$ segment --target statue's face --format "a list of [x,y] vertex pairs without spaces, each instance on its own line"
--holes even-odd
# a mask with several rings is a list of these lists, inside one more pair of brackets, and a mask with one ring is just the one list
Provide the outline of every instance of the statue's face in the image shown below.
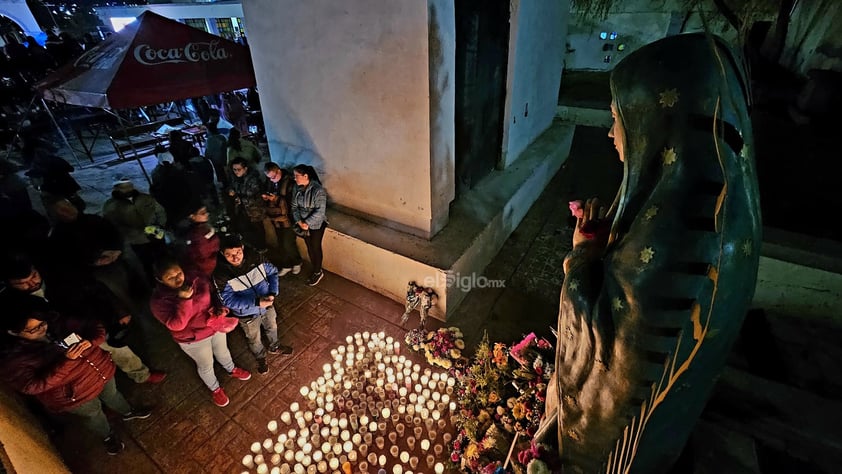
[[624,152],[625,130],[615,102],[612,100],[611,107],[611,112],[613,120],[613,124],[609,130],[608,136],[613,139],[614,145],[618,152],[620,161],[623,162],[625,159]]

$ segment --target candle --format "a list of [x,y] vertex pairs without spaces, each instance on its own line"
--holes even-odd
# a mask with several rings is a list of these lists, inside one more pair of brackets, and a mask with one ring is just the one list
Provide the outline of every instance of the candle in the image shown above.
[[281,415],[281,421],[285,423],[286,424],[290,424],[291,422],[291,417],[290,413],[285,411]]
[[254,442],[251,446],[251,451],[256,454],[261,452],[261,443],[257,442]]
[[243,457],[242,462],[243,465],[248,468],[252,468],[254,467],[253,456],[249,454]]
[[273,449],[274,443],[272,439],[268,438],[266,438],[263,443],[262,445],[264,449],[269,450]]
[[430,444],[430,440],[426,439],[422,439],[421,442],[421,449],[425,451],[429,450]]
[[353,336],[349,335],[345,337],[346,343],[351,344],[353,342],[354,338]]
[[444,468],[443,464],[439,462],[440,463],[436,463],[434,469],[436,474],[441,474],[444,472]]
[[268,474],[269,470],[268,471],[268,466],[265,464],[259,464],[257,467],[257,472],[260,474]]
[[274,465],[278,465],[280,462],[281,458],[280,454],[273,454],[270,459],[271,463]]
[[381,467],[385,466],[387,460],[385,455],[381,454],[378,458],[378,463]]
[[298,412],[300,408],[299,404],[297,402],[293,402],[290,406],[290,411],[293,412]]

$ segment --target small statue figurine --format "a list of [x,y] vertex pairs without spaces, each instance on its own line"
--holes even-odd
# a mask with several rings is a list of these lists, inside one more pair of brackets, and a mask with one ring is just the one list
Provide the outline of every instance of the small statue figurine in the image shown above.
[[420,329],[425,327],[428,311],[437,302],[437,294],[431,288],[427,288],[417,285],[415,281],[409,281],[407,289],[405,311],[402,316],[400,324],[403,325],[408,321],[409,315],[414,309],[418,308],[420,316]]

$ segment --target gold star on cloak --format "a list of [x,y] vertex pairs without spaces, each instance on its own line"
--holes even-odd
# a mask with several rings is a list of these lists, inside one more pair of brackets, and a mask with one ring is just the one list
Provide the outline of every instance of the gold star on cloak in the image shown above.
[[574,278],[573,280],[572,278],[568,284],[568,290],[572,292],[574,292],[578,290],[579,286],[579,282],[578,280]]
[[752,241],[750,240],[745,240],[742,244],[741,249],[744,255],[747,256],[751,256],[753,251]]
[[665,148],[662,153],[662,157],[664,165],[670,165],[674,163],[677,159],[677,155],[674,148]]
[[653,205],[648,208],[645,212],[644,216],[646,220],[650,220],[656,216],[659,210],[658,206]]
[[655,254],[655,251],[651,248],[653,247],[647,247],[642,250],[641,251],[639,255],[640,261],[647,264],[652,260]]
[[671,108],[677,103],[679,96],[677,89],[673,88],[660,93],[659,103],[662,107],[667,108]]
[[623,310],[624,306],[622,301],[619,297],[615,297],[612,301],[612,309],[615,311],[619,311]]

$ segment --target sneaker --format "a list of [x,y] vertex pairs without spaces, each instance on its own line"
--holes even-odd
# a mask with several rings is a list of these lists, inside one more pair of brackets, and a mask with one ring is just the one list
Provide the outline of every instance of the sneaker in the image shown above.
[[292,268],[292,274],[294,275],[298,275],[301,271],[301,264],[297,264],[299,265],[294,265]]
[[244,369],[237,367],[235,367],[230,374],[231,377],[244,381],[249,380],[252,376],[250,372]]
[[292,354],[293,348],[289,346],[283,345],[278,342],[270,346],[267,350],[270,354],[276,354],[281,353],[279,354],[287,355]]
[[107,454],[112,455],[116,455],[123,451],[125,447],[124,443],[116,435],[112,434],[105,439],[104,442]]
[[215,404],[219,407],[224,407],[228,405],[230,401],[228,397],[221,386],[212,392],[212,399]]
[[153,384],[157,384],[161,382],[165,379],[167,375],[165,372],[155,371],[150,371],[149,377],[142,383]]
[[257,359],[258,367],[257,369],[259,374],[266,374],[268,371],[268,365],[265,358],[260,358],[262,359]]
[[317,273],[314,273],[307,279],[306,284],[310,286],[314,286],[318,284],[320,282],[324,275],[322,271],[321,271]]
[[282,268],[279,273],[279,277],[282,277],[286,275],[291,272],[292,272],[292,268]]
[[123,415],[122,417],[124,421],[127,421],[135,419],[145,419],[151,416],[151,410],[145,409],[133,408],[131,411]]

